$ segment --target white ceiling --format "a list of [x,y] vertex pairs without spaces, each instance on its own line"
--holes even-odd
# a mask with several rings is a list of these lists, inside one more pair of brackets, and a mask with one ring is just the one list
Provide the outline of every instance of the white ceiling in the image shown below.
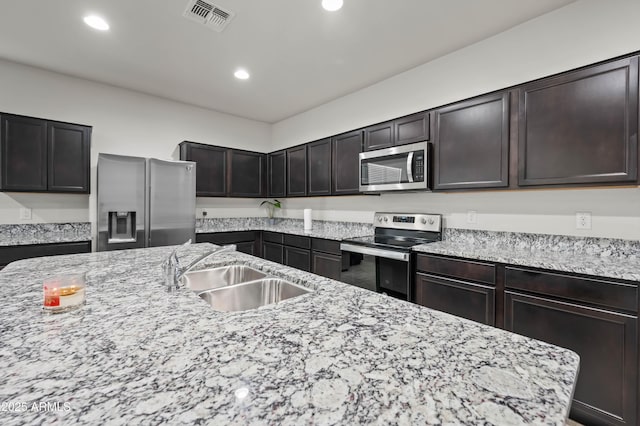
[[[344,0],[344,7],[338,12],[325,12],[320,5],[321,0],[212,0],[215,4],[235,12],[236,16],[221,34],[182,17],[188,0],[0,0],[0,57],[6,59],[143,92],[248,118],[273,123],[362,88],[500,32],[572,2],[567,0]],[[111,25],[109,32],[99,32],[86,26],[81,19],[89,13],[101,14]],[[246,67],[252,75],[248,81],[237,81],[232,74],[238,66]]]

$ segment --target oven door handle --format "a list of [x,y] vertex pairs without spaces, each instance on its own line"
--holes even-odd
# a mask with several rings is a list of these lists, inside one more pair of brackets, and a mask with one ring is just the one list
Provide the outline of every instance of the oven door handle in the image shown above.
[[408,154],[407,159],[407,174],[409,183],[413,183],[414,182],[413,175],[413,159],[414,153],[413,151]]
[[409,262],[410,253],[390,250],[381,249],[346,243],[340,243],[340,250],[368,255],[407,262]]

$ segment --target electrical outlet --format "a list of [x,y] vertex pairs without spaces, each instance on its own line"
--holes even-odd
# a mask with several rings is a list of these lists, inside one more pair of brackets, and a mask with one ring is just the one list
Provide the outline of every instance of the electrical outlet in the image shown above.
[[20,220],[31,220],[32,218],[32,209],[30,208],[20,208]]
[[591,213],[589,212],[576,212],[576,229],[591,229]]
[[477,224],[477,211],[473,210],[468,210],[467,213],[467,223],[470,224]]

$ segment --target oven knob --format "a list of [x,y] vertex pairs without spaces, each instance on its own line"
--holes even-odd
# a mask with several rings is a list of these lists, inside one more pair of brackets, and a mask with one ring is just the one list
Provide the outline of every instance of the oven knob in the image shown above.
[[422,218],[421,221],[422,224],[426,224],[426,222],[427,222],[425,218]]
[[382,222],[383,218],[382,217],[378,217],[378,221],[381,222]]
[[433,225],[434,223],[434,219],[432,218],[431,217],[428,221],[429,225]]
[[384,222],[388,222],[388,218],[386,217],[384,217]]

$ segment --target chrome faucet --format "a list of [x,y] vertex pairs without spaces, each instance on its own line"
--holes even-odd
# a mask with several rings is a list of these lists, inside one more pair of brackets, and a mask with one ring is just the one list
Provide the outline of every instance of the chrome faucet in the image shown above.
[[200,256],[183,268],[181,266],[177,253],[180,249],[189,247],[191,243],[190,238],[188,241],[174,249],[167,258],[163,261],[162,266],[164,273],[168,292],[176,291],[179,287],[179,282],[183,275],[203,260],[213,255],[228,251],[232,251],[236,249],[236,245],[227,245],[218,247]]

